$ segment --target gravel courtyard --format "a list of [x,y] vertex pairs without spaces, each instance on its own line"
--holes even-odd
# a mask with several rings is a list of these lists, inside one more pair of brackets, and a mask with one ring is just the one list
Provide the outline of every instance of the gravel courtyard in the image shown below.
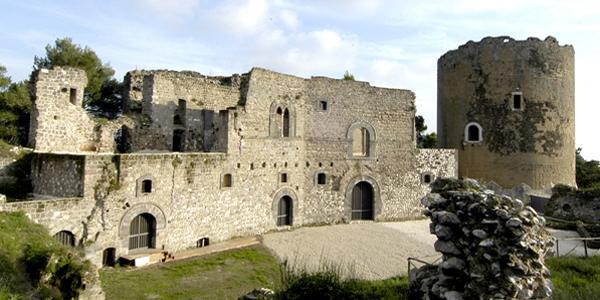
[[295,268],[303,268],[309,270],[318,270],[323,265],[333,265],[340,269],[344,274],[363,279],[383,279],[407,273],[407,257],[414,257],[424,258],[431,262],[440,256],[433,248],[436,237],[429,233],[429,219],[422,220],[387,223],[374,223],[346,224],[316,227],[306,227],[284,232],[269,233],[263,236],[263,244],[273,251],[282,261],[287,260],[289,264]]

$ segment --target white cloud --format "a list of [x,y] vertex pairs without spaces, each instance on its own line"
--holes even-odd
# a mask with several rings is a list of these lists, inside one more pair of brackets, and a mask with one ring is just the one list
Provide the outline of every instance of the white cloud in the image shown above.
[[240,1],[228,1],[217,7],[210,12],[209,19],[209,23],[223,26],[226,31],[232,34],[241,35],[256,34],[267,27],[270,17],[268,16],[269,6],[266,0],[248,0],[244,2]]
[[300,22],[296,13],[290,10],[286,9],[282,10],[280,14],[280,18],[283,24],[289,29],[293,30],[297,29],[300,24]]
[[180,24],[186,19],[194,15],[200,5],[200,0],[130,0],[139,8],[145,9],[153,13],[153,17],[165,20],[169,22]]

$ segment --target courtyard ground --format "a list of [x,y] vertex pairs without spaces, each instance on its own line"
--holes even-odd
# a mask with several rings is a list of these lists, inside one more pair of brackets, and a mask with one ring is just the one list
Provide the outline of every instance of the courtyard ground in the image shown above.
[[388,278],[394,276],[407,274],[407,257],[414,257],[423,258],[427,261],[432,261],[441,256],[432,248],[436,238],[429,233],[429,219],[415,221],[384,223],[373,223],[373,222],[314,227],[306,227],[293,230],[267,234],[263,236],[263,244],[274,252],[281,261],[287,261],[288,265],[296,269],[305,269],[309,271],[317,271],[328,265],[338,267],[342,274],[352,277],[371,280]]

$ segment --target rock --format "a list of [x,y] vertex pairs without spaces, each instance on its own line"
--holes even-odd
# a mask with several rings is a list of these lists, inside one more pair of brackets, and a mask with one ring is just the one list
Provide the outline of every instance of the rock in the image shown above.
[[466,265],[465,261],[461,259],[455,257],[451,257],[443,262],[441,264],[442,273],[445,275],[452,276],[463,276]]
[[443,294],[445,299],[448,300],[462,300],[463,298],[463,294],[457,291],[448,291]]
[[507,228],[508,227],[515,228],[521,228],[523,224],[523,222],[518,218],[512,217],[514,218],[510,218],[506,223]]
[[456,246],[453,242],[449,241],[443,241],[439,240],[434,243],[434,246],[435,250],[444,254],[459,255],[463,253],[456,247]]
[[485,231],[481,229],[476,229],[472,231],[471,230],[471,234],[476,237],[480,239],[486,239],[488,237],[488,233]]
[[439,239],[444,240],[449,240],[454,236],[453,231],[451,228],[443,225],[435,225],[435,234]]
[[265,288],[259,288],[261,289],[256,289],[250,292],[249,293],[238,298],[238,300],[272,300],[275,298],[275,294],[272,290]]
[[456,225],[460,224],[460,220],[457,215],[451,212],[443,211],[441,212],[435,212],[434,214],[434,218],[436,213],[438,213],[437,217],[438,221],[439,224],[446,225]]

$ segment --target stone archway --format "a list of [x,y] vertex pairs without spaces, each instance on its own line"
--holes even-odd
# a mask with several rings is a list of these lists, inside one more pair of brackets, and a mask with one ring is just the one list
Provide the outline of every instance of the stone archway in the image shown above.
[[[131,250],[149,248],[159,248],[164,243],[162,231],[166,228],[166,217],[162,209],[156,205],[151,203],[141,203],[133,206],[127,211],[121,219],[119,229],[119,244],[122,249]],[[132,225],[135,225],[134,221],[138,218],[138,226],[142,226],[139,218],[143,215],[146,221],[146,223],[152,226],[147,228],[146,236],[150,239],[148,245],[151,247],[138,247],[130,248],[130,238],[132,237]],[[134,235],[138,234],[143,235],[142,231],[136,230],[141,232],[133,233]]]
[[364,175],[355,177],[348,181],[346,189],[344,211],[344,217],[348,220],[376,220],[379,215],[380,215],[382,207],[382,202],[380,198],[380,191],[379,186],[374,178]]

